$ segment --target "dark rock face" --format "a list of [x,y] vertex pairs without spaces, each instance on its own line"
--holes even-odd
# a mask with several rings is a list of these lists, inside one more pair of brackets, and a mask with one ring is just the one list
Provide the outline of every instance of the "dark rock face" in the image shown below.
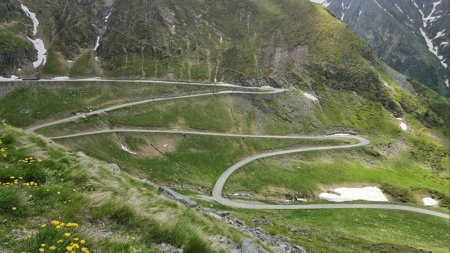
[[0,53],[0,75],[8,75],[12,72],[13,72],[21,66],[25,61],[32,61],[36,56],[36,52],[32,49],[28,49],[22,48],[24,49],[18,49],[17,51],[13,52],[4,53]]
[[448,94],[448,88],[445,83],[449,78],[448,74],[450,33],[449,28],[449,1],[405,0],[391,1],[387,0],[365,1],[339,0],[327,0],[324,4],[339,18],[347,23],[370,44],[380,58],[398,71],[420,81],[441,94]]

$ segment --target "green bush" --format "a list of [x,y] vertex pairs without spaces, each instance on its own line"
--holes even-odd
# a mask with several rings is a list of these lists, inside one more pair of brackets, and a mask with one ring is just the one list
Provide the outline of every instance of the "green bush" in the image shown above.
[[382,184],[380,188],[381,188],[383,192],[393,197],[396,201],[400,202],[407,203],[415,202],[414,196],[410,190],[411,189],[404,188],[390,184],[384,183],[386,184]]

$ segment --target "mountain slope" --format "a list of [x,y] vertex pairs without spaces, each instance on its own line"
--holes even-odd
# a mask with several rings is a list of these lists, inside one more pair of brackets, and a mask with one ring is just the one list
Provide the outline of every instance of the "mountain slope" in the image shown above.
[[[206,6],[197,2],[161,1],[116,1],[112,4],[99,2],[86,4],[75,2],[65,4],[63,1],[50,5],[43,0],[24,1],[30,10],[35,12],[38,20],[42,20],[37,28],[37,35],[43,38],[47,49],[56,53],[60,60],[76,60],[90,51],[90,55],[97,55],[101,61],[97,64],[105,70],[105,75],[210,80],[224,80],[250,78],[273,75],[283,75],[291,69],[287,66],[292,64],[298,69],[310,62],[314,63],[329,62],[331,69],[332,64],[342,65],[342,55],[351,52],[355,54],[346,56],[347,63],[356,66],[364,63],[363,57],[371,57],[368,48],[344,26],[332,21],[332,17],[322,10],[303,1],[277,3],[272,1],[225,1]],[[31,20],[25,18],[23,13],[18,22],[23,22],[32,30]],[[332,37],[322,36],[332,31],[338,35]],[[18,2],[12,1],[13,8],[19,9]],[[216,15],[229,13],[233,15]]]
[[450,33],[449,28],[449,1],[438,1],[408,0],[392,1],[382,0],[364,1],[342,0],[327,0],[325,1],[315,1],[323,4],[339,18],[343,20],[351,26],[353,30],[362,36],[376,52],[378,56],[395,69],[425,84],[443,95],[448,94],[448,74]]
[[[168,199],[156,191],[153,186],[146,181],[132,176],[103,162],[88,157],[80,153],[75,154],[47,140],[0,123],[0,217],[2,226],[0,226],[0,251],[5,253],[14,252],[172,252],[229,252],[231,246],[235,252],[240,252],[243,239],[252,236],[226,224],[222,221],[198,210],[192,209]],[[247,247],[271,249],[255,239],[255,244],[247,239]]]

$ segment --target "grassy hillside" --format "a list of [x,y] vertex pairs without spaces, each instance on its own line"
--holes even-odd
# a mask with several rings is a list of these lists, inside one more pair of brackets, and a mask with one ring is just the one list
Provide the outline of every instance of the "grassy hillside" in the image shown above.
[[[386,252],[415,253],[433,251],[431,252],[447,253],[449,246],[448,239],[450,235],[448,231],[449,223],[442,219],[401,212],[393,212],[378,210],[333,210],[311,211],[288,211],[284,212],[272,211],[243,212],[238,210],[233,210],[231,215],[239,217],[245,222],[255,227],[261,227],[272,233],[288,235],[294,242],[301,243],[312,252]],[[270,221],[269,224],[261,224],[261,221]]]
[[91,110],[128,102],[172,95],[189,94],[196,92],[200,93],[203,92],[220,91],[225,89],[219,87],[166,84],[137,83],[121,82],[99,82],[85,82],[38,82],[4,84],[2,85],[11,87],[9,92],[5,92],[0,98],[2,105],[0,109],[0,117],[7,120],[11,124],[17,127],[26,127],[41,121],[48,120],[55,118],[67,117],[78,112],[87,112]]
[[[26,1],[43,20],[41,34],[49,44],[49,63],[42,69],[46,75],[67,74],[73,76],[100,75],[116,78],[151,78],[177,80],[228,81],[248,86],[267,85],[289,87],[289,91],[274,95],[215,94],[210,96],[147,103],[90,116],[76,121],[39,129],[38,134],[49,137],[110,128],[173,129],[233,133],[291,135],[321,135],[337,133],[355,133],[371,140],[371,146],[344,151],[313,152],[272,158],[251,163],[236,172],[226,186],[226,195],[243,191],[245,198],[280,203],[293,196],[306,198],[308,202],[324,203],[317,194],[339,186],[379,186],[393,203],[423,207],[422,197],[433,197],[439,200],[439,205],[430,209],[448,213],[449,201],[448,100],[410,80],[418,94],[408,90],[387,74],[368,46],[345,25],[321,7],[305,0],[279,1],[272,0],[218,1],[208,4],[190,0],[132,1],[118,0],[111,5],[96,1],[80,6],[81,1],[52,3],[40,0]],[[3,124],[0,129],[1,149],[6,156],[0,157],[0,209],[0,252],[33,251],[54,246],[60,251],[72,243],[94,252],[158,252],[162,242],[189,252],[230,252],[221,235],[239,247],[247,234],[236,230],[217,219],[167,200],[138,178],[170,187],[199,201],[200,207],[215,210],[232,210],[231,217],[241,219],[252,227],[260,226],[274,234],[286,236],[313,252],[416,252],[421,249],[443,253],[448,247],[448,220],[396,211],[363,210],[257,211],[229,209],[209,201],[214,182],[229,166],[249,155],[276,149],[348,143],[344,140],[287,140],[159,134],[113,133],[57,140],[65,149],[35,135],[27,134]],[[244,90],[241,88],[108,81],[104,82],[29,82],[0,84],[0,118],[10,125],[24,128],[127,102],[163,97],[230,90]],[[118,175],[106,168],[108,163],[118,164],[122,171]],[[93,51],[96,36],[101,33],[101,45]],[[270,251],[277,251],[257,240],[253,241]],[[409,127],[402,131],[400,121]],[[104,17],[111,13],[107,25]],[[57,228],[63,221],[66,226]]]
[[123,172],[117,174],[106,168],[106,164],[83,155],[70,152],[37,136],[26,134],[21,131],[2,124],[0,128],[0,218],[2,222],[0,229],[0,251],[5,252],[65,252],[71,249],[75,252],[159,252],[158,245],[162,243],[182,248],[187,252],[219,252],[226,251],[225,245],[214,242],[215,236],[224,236],[239,244],[246,235],[224,224],[218,220],[164,198],[147,184]]

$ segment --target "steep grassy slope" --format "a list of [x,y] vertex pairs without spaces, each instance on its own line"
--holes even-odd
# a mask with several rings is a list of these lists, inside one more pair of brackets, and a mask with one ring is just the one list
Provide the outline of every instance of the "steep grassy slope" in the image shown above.
[[[176,1],[162,1],[157,4],[137,0],[130,2],[116,2],[110,21],[111,27],[105,35],[105,41],[99,50],[102,59],[106,60],[106,70],[112,69],[131,70],[133,75],[155,77],[174,77],[179,79],[228,80],[236,80],[289,74],[290,70],[300,68],[311,61],[317,64],[324,62],[329,63],[328,68],[335,69],[331,66],[344,64],[342,56],[346,55],[347,66],[359,66],[362,70],[366,67],[362,56],[369,56],[368,48],[343,25],[337,22],[323,10],[304,1],[279,2],[275,1],[225,1],[207,5],[192,1],[181,4]],[[109,59],[115,59],[112,63],[108,66]],[[134,14],[122,17],[124,13]],[[294,15],[297,20],[292,23]],[[143,60],[150,61],[143,64]],[[232,15],[222,15],[227,13]]]
[[301,243],[312,252],[337,252],[342,253],[353,252],[416,253],[432,251],[432,252],[447,253],[449,246],[449,223],[441,219],[400,212],[389,212],[377,210],[333,210],[311,211],[288,211],[284,212],[272,211],[243,212],[238,210],[233,210],[231,215],[239,217],[245,222],[253,227],[261,227],[272,233],[288,235],[294,242]]
[[0,84],[4,91],[0,98],[2,105],[0,109],[0,116],[11,124],[17,127],[26,127],[44,120],[55,118],[67,117],[73,114],[128,102],[151,98],[181,95],[185,94],[220,91],[226,88],[207,86],[195,86],[179,84],[162,84],[142,83],[120,82],[105,82],[101,83],[88,81],[86,82],[60,82],[22,83]]
[[[385,87],[390,98],[402,108],[413,108],[403,116],[410,129],[404,133],[399,126],[399,121],[379,103],[371,101],[359,95],[322,86],[315,86],[314,95],[320,99],[316,102],[307,99],[299,89],[276,96],[217,95],[212,97],[139,105],[79,121],[75,124],[60,125],[47,129],[42,129],[41,133],[55,135],[115,127],[154,127],[268,134],[355,132],[371,138],[374,146],[350,152],[334,152],[326,159],[322,153],[309,155],[283,157],[250,165],[238,173],[227,186],[229,194],[238,191],[253,193],[255,197],[275,202],[284,201],[286,195],[296,195],[305,197],[314,202],[319,191],[338,185],[376,185],[381,187],[392,197],[392,201],[420,205],[420,197],[432,196],[440,200],[441,207],[445,207],[448,202],[448,144],[439,139],[443,134],[436,125],[425,126],[415,114],[422,114],[429,110],[426,100],[432,95],[421,97],[405,91],[393,81],[380,74],[380,78],[386,79],[391,88]],[[63,144],[105,161],[118,163],[126,172],[170,186],[192,195],[207,194],[222,171],[243,156],[263,150],[300,145],[318,145],[314,142],[286,142],[232,138],[216,138],[163,135],[110,134],[90,137],[63,140]],[[16,87],[12,84],[4,87],[9,93],[0,100],[10,109],[1,114],[9,121],[14,121],[22,109],[16,108],[15,103],[26,98],[28,108],[41,108],[44,117],[26,117],[17,122],[23,126],[62,117],[85,108],[97,108],[126,101],[158,96],[202,92],[204,87],[118,83],[56,83],[50,84],[43,83]],[[417,232],[410,232],[399,219],[379,217],[380,223],[369,221],[374,230],[364,230],[361,224],[354,224],[349,216],[339,215],[332,228],[340,237],[333,237],[326,242],[319,238],[329,234],[317,220],[311,219],[307,221],[300,219],[298,225],[307,227],[308,237],[290,233],[285,222],[277,222],[271,231],[295,238],[302,245],[307,244],[309,249],[320,251],[333,248],[356,252],[366,249],[390,249],[412,250],[399,241],[387,239],[394,233],[399,234],[399,238],[417,238]],[[424,240],[409,239],[407,245],[418,248],[442,250],[446,245]],[[426,232],[445,238],[445,221],[423,218],[434,225],[435,230]],[[34,96],[45,92],[63,100],[54,100],[57,106],[51,106],[52,110],[45,109],[47,102]],[[256,213],[236,210],[236,216],[246,219],[259,218]],[[378,217],[381,212],[353,211],[358,216]],[[359,241],[353,249],[344,249],[342,241]],[[395,226],[390,227],[388,231],[377,229],[382,224],[394,222]],[[280,220],[288,220],[301,214],[281,214]],[[415,231],[425,229],[423,222],[418,223]],[[408,220],[415,218],[406,214],[398,214]],[[121,96],[124,85],[129,87],[128,92]],[[272,212],[265,213],[269,219],[275,219]],[[80,101],[67,107],[64,102]],[[123,149],[123,145],[136,154],[132,154]],[[351,233],[352,229],[358,229],[359,235]],[[343,166],[332,166],[340,162]],[[290,179],[283,181],[282,175]],[[370,242],[373,233],[377,235]],[[307,181],[302,175],[310,177]]]
[[187,252],[226,252],[226,247],[213,239],[220,235],[226,236],[239,244],[245,234],[227,226],[215,219],[170,201],[159,194],[149,185],[130,176],[124,172],[118,174],[106,169],[106,164],[92,159],[80,154],[74,154],[39,137],[25,133],[2,124],[0,128],[0,218],[2,222],[0,229],[0,252],[36,252],[41,248],[47,251],[63,252],[70,251],[67,247],[71,247],[76,253],[85,248],[91,252],[159,252],[158,245],[164,243],[182,248]]

